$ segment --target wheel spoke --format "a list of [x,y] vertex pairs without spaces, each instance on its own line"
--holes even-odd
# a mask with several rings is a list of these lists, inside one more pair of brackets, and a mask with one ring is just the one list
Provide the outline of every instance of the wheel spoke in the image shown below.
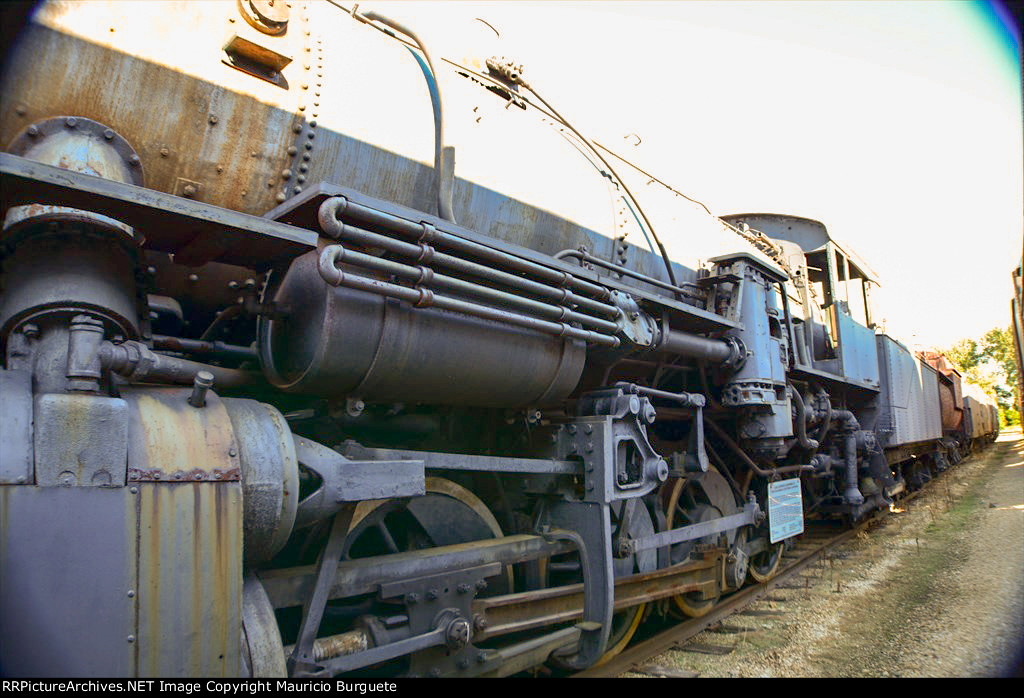
[[386,525],[383,518],[376,523],[376,528],[380,533],[388,549],[392,553],[398,553],[400,550],[395,542]]

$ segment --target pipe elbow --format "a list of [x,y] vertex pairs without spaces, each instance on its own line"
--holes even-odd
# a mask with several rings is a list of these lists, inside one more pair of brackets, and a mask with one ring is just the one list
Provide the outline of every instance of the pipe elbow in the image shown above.
[[337,261],[344,258],[345,250],[341,245],[331,245],[324,248],[321,253],[318,260],[318,271],[322,279],[331,286],[340,286],[344,279],[344,272],[336,267]]

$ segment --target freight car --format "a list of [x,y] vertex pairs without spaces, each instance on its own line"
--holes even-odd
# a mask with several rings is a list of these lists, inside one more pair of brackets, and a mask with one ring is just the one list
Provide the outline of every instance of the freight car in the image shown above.
[[[34,12],[8,54],[2,77],[0,369],[0,670],[11,675],[504,676],[547,662],[579,670],[621,651],[647,613],[707,614],[722,594],[777,572],[786,539],[801,533],[805,515],[861,518],[944,464],[955,443],[944,430],[939,373],[876,328],[871,296],[878,278],[819,222],[794,216],[749,213],[714,220],[713,233],[731,251],[699,261],[684,230],[663,242],[603,152],[556,112],[514,62],[490,54],[456,60],[433,55],[411,28],[376,13],[318,3],[239,0],[225,3],[47,3]],[[984,410],[964,398],[960,420],[985,433]],[[459,174],[447,135],[459,143]],[[517,171],[510,161],[546,163]]]

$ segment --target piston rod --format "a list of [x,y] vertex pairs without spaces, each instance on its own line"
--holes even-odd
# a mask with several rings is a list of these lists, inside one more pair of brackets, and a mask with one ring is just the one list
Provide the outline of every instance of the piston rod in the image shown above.
[[698,335],[681,332],[669,329],[664,329],[662,341],[655,351],[702,360],[712,364],[734,364],[745,357],[742,348],[733,341],[707,338]]

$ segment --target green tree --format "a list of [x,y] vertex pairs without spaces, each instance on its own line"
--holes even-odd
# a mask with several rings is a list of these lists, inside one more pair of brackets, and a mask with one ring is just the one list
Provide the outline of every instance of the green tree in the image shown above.
[[1016,362],[1012,326],[1005,329],[994,328],[986,333],[981,341],[981,354],[984,358],[991,359],[999,366],[1006,379],[1006,383],[1010,386],[1018,386],[1018,370]]
[[961,339],[942,352],[967,380],[977,385],[994,398],[999,408],[1001,422],[1005,425],[1020,424],[1020,416],[1014,406],[1014,391],[1018,384],[1018,372],[1014,355],[1013,333],[1010,328],[1002,329],[997,327],[990,330],[978,340],[972,339]]

